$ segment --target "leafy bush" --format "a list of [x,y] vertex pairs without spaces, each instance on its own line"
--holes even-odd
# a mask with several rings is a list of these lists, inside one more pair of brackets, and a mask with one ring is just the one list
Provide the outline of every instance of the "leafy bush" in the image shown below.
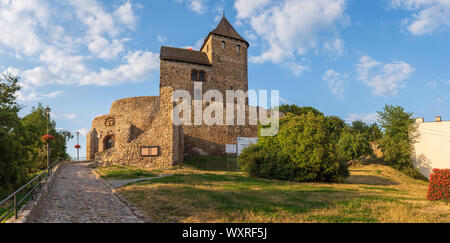
[[280,119],[280,130],[277,136],[269,137],[261,137],[256,145],[251,146],[244,151],[239,158],[240,167],[251,175],[265,178],[306,182],[316,181],[329,182],[337,181],[349,175],[348,166],[344,163],[339,161],[335,152],[335,143],[330,135],[330,131],[324,116],[309,112],[305,115],[297,116],[290,114]]
[[437,169],[433,169],[433,173],[430,177],[430,184],[428,192],[427,199],[431,201],[444,200],[450,200],[450,169],[441,170]]

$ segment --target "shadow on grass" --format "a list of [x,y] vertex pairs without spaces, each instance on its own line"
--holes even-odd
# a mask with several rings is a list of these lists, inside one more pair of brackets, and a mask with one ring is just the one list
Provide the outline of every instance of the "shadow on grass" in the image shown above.
[[224,171],[235,172],[239,171],[237,160],[235,157],[223,157],[217,156],[219,157],[211,156],[185,156],[183,164],[188,167],[198,170],[209,171]]
[[395,181],[376,176],[370,175],[353,175],[351,176],[345,180],[346,183],[351,184],[371,185],[386,185],[384,186],[391,185],[399,185],[399,183]]
[[[158,184],[158,187],[146,191],[139,187],[132,187],[125,190],[132,202],[134,198],[142,201],[145,197],[142,192],[151,196],[152,209],[143,211],[150,212],[157,222],[164,222],[164,220],[159,221],[158,217],[171,218],[171,222],[183,222],[192,217],[201,217],[202,213],[209,215],[220,215],[227,222],[231,222],[238,217],[243,216],[245,222],[245,215],[256,215],[270,221],[283,222],[283,217],[288,216],[292,219],[315,210],[326,210],[339,205],[346,210],[344,217],[330,216],[319,216],[308,219],[313,221],[326,222],[363,222],[370,223],[378,221],[371,216],[371,210],[365,206],[375,201],[392,201],[397,199],[376,196],[372,193],[362,192],[355,189],[337,188],[330,186],[316,185],[266,180],[230,174],[221,175],[213,174],[179,175],[158,179],[148,182],[140,182],[135,185],[145,185]],[[134,201],[139,205],[140,201]],[[155,208],[159,212],[154,212]]]

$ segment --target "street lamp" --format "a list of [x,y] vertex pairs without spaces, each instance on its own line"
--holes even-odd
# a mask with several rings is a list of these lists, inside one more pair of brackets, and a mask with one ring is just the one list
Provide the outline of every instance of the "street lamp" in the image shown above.
[[[47,135],[49,135],[49,128],[50,116],[51,110],[48,106],[45,110],[45,114],[47,118]],[[49,149],[49,142],[47,142],[47,168],[49,168],[49,163],[50,157],[49,159],[50,154]]]
[[79,159],[79,148],[80,150],[79,141],[79,136],[80,132],[78,130],[77,132],[77,161],[81,161]]

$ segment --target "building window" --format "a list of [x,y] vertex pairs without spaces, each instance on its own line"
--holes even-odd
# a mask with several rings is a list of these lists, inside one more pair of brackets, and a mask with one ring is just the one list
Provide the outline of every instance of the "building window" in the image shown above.
[[199,81],[204,82],[205,80],[205,72],[204,71],[200,71],[199,74]]
[[225,49],[225,45],[226,45],[225,41],[222,41],[222,49]]
[[206,80],[206,73],[207,72],[203,71],[192,70],[191,73],[191,80],[194,81],[198,81],[205,82]]
[[160,156],[160,148],[157,146],[144,146],[140,148],[140,153],[142,157],[156,157]]
[[241,51],[241,46],[239,45],[237,45],[237,52],[240,53]]
[[197,81],[197,75],[198,77],[197,72],[196,70],[192,70],[191,75],[191,80],[193,81]]
[[209,45],[207,45],[207,52],[209,52]]
[[113,119],[108,119],[105,121],[105,125],[108,126],[114,126],[115,124],[115,120]]

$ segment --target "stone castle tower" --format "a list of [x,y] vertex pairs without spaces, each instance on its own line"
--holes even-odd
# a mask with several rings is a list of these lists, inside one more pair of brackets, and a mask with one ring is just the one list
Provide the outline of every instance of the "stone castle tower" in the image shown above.
[[[208,126],[204,124],[175,126],[172,122],[172,114],[175,104],[172,100],[173,91],[186,90],[194,97],[194,83],[202,84],[203,94],[210,90],[219,90],[225,97],[226,91],[233,90],[248,91],[247,51],[250,43],[240,36],[224,16],[217,28],[210,32],[199,51],[162,46],[160,56],[160,97],[140,97],[124,99],[114,102],[109,115],[97,117],[93,122],[92,129],[87,138],[87,157],[109,164],[130,164],[151,167],[168,167],[182,162],[184,154],[201,155],[224,155],[226,144],[236,144],[237,137],[257,137],[257,126],[250,125],[247,118],[245,126],[232,125],[234,126],[220,125]],[[246,101],[247,117],[248,118],[248,105]],[[209,105],[203,102],[203,108]]]

